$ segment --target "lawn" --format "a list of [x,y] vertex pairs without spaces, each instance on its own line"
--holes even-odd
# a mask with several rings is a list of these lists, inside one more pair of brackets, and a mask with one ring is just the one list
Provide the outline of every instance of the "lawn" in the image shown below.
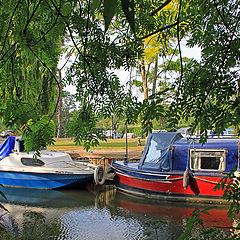
[[[110,152],[113,151],[125,151],[126,147],[126,139],[107,139],[107,141],[100,141],[100,142],[99,146],[89,149],[93,151],[99,151],[97,150]],[[75,145],[73,139],[67,138],[63,138],[59,139],[55,139],[55,145],[47,147],[49,148],[47,149],[54,150],[84,150],[83,146]],[[142,151],[144,148],[145,143],[145,139],[141,139],[141,145],[143,146],[138,146],[138,139],[128,139],[128,151]]]

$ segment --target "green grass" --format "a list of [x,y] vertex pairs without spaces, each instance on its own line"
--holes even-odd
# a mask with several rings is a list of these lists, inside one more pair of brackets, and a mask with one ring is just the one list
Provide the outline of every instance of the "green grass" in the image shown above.
[[[102,149],[111,150],[121,150],[125,149],[126,145],[126,139],[109,139],[106,141],[100,141],[100,142],[99,146],[90,149],[93,150],[104,150]],[[56,141],[54,146],[49,146],[48,149],[59,149],[84,150],[83,146],[75,145],[73,139],[67,138],[63,138],[61,139],[55,139],[55,141]],[[143,146],[138,146],[138,139],[128,139],[128,146],[129,150],[143,150],[145,143],[145,139],[141,139],[141,145]]]

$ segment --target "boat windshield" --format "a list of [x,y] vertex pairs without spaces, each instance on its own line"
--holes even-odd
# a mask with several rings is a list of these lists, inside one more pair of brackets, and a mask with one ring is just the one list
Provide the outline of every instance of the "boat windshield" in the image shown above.
[[170,171],[172,166],[171,157],[172,152],[171,149],[171,145],[182,137],[181,134],[177,133],[170,132],[168,133],[152,133],[150,134],[146,145],[141,159],[139,164],[139,168],[152,170],[157,171]]
[[26,166],[43,166],[44,164],[44,162],[38,159],[28,158],[21,158],[21,163]]
[[152,139],[147,153],[145,159],[145,163],[156,163],[160,157],[161,155],[161,148],[159,143],[153,139]]

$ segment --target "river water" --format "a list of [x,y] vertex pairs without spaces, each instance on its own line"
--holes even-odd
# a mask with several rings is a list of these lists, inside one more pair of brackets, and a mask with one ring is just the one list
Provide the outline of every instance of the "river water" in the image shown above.
[[[107,185],[100,187],[89,185],[86,189],[64,190],[60,191],[48,190],[43,190],[0,188],[6,195],[9,200],[6,201],[1,198],[1,204],[8,209],[9,213],[1,217],[1,222],[12,232],[16,234],[23,233],[28,236],[24,239],[57,239],[61,240],[65,239],[78,240],[108,240],[112,239],[116,240],[155,239],[176,239],[186,228],[187,220],[195,209],[202,209],[210,206],[194,205],[155,201],[124,194],[111,185]],[[227,220],[227,207],[215,207],[209,211],[212,215],[204,214],[204,224],[209,227],[216,226],[228,226],[232,224]]]

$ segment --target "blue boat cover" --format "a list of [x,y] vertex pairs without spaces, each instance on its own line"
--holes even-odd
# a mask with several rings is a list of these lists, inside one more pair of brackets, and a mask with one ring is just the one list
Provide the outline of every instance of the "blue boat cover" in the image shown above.
[[15,143],[15,137],[13,136],[9,136],[0,146],[0,160],[1,160],[5,157],[9,156],[10,152],[11,154],[13,149],[14,149]]
[[171,170],[172,160],[171,162],[172,156],[172,152],[170,148],[171,145],[175,142],[182,138],[182,136],[180,133],[172,132],[166,132],[168,133],[162,132],[164,133],[153,133],[149,134],[149,135],[146,145],[139,163],[139,168],[142,169],[146,169],[158,171],[167,171]]

